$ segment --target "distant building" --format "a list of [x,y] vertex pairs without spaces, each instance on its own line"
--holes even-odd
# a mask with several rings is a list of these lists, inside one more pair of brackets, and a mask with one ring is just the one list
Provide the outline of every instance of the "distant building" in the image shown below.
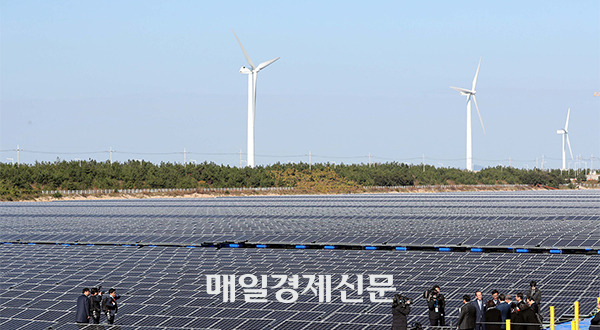
[[600,176],[596,171],[592,171],[591,173],[586,175],[586,180],[589,181],[591,180],[598,181]]

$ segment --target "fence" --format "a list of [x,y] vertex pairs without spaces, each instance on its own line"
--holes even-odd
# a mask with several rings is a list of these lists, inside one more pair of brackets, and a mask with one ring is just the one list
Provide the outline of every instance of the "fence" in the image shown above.
[[58,193],[65,195],[98,195],[115,193],[130,194],[155,193],[191,193],[195,192],[202,193],[215,192],[238,191],[289,191],[293,190],[293,187],[258,187],[254,188],[244,187],[239,187],[235,188],[171,188],[141,189],[105,189],[83,190],[51,190],[43,191],[40,193],[50,195]]
[[[280,191],[294,191],[295,187],[235,187],[231,188],[165,188],[143,189],[101,189],[79,190],[45,190],[40,193],[50,195],[58,193],[65,195],[101,195],[114,193],[125,194],[139,194],[162,193],[204,193],[217,192],[236,192],[271,191],[275,192]],[[423,189],[446,189],[469,188],[500,188],[523,187],[530,187],[532,185],[522,184],[488,185],[480,184],[475,185],[414,185],[392,186],[363,186],[362,189],[367,190]],[[590,184],[585,187],[600,188],[600,184]]]
[[[58,193],[65,195],[98,195],[115,193],[128,194],[157,193],[191,193],[196,192],[201,193],[235,191],[243,192],[260,191],[294,191],[295,187],[236,187],[232,188],[165,188],[143,189],[101,189],[79,190],[45,190],[40,193],[50,195]],[[364,186],[361,188],[366,190],[381,189],[409,189],[413,188],[420,189],[440,189],[457,188],[470,187],[481,188],[498,187],[502,188],[513,187],[526,187],[531,186],[523,184],[511,185],[483,185],[418,185],[396,186]]]
[[580,187],[591,188],[600,188],[600,184],[598,183],[593,184],[589,183],[582,183],[578,185],[582,186]]
[[408,189],[412,188],[423,189],[438,189],[459,188],[463,188],[467,187],[472,188],[472,187],[477,188],[484,188],[497,187],[501,188],[516,187],[531,187],[531,185],[525,184],[516,184],[496,185],[492,185],[479,184],[475,185],[416,185],[394,186],[364,186],[361,188],[366,189]]

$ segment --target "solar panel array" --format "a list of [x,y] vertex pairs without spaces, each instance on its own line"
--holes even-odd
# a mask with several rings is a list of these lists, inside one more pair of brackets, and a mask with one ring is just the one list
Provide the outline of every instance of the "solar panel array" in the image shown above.
[[600,211],[600,195],[599,191],[576,192],[499,192],[427,194],[402,194],[335,196],[261,197],[205,199],[97,201],[35,203],[7,203],[0,207],[0,241],[49,242],[91,242],[198,245],[205,242],[244,241],[259,243],[285,243],[360,244],[502,247],[600,248]]
[[462,296],[482,289],[487,298],[492,289],[514,294],[526,289],[530,280],[537,279],[543,292],[544,315],[548,318],[548,305],[556,306],[557,315],[572,312],[572,301],[581,301],[582,314],[591,312],[600,288],[600,255],[506,254],[502,253],[486,254],[454,252],[321,250],[184,248],[160,247],[81,246],[1,245],[0,250],[3,260],[0,270],[0,329],[12,329],[21,325],[24,329],[43,328],[51,325],[56,329],[69,329],[73,327],[75,302],[81,288],[94,286],[115,287],[122,296],[116,322],[124,328],[130,327],[245,329],[388,329],[392,319],[390,303],[371,303],[366,295],[365,303],[342,303],[338,292],[332,292],[332,303],[318,303],[318,297],[310,292],[299,295],[298,302],[288,304],[276,301],[275,290],[269,291],[267,303],[245,302],[239,291],[235,302],[223,302],[222,295],[208,295],[205,275],[220,274],[289,274],[332,275],[335,287],[343,274],[358,274],[393,275],[395,288],[416,301],[408,322],[427,322],[426,305],[421,296],[424,290],[436,283],[440,284],[447,299],[447,319],[455,324]]
[[[75,300],[83,288],[99,285],[116,288],[122,296],[117,321],[121,328],[176,329],[389,329],[391,319],[389,303],[371,303],[367,297],[363,303],[343,303],[336,291],[330,303],[322,303],[310,292],[299,295],[298,302],[288,304],[276,301],[275,290],[269,291],[267,303],[245,302],[239,294],[235,302],[223,302],[222,296],[207,294],[206,274],[294,275],[311,274],[332,276],[335,286],[344,274],[393,275],[395,289],[416,300],[409,321],[428,324],[425,301],[419,297],[429,287],[438,283],[448,300],[447,319],[455,322],[462,295],[481,290],[488,296],[492,289],[513,294],[527,289],[529,281],[537,280],[543,292],[542,308],[547,321],[550,305],[556,306],[556,316],[573,312],[572,303],[579,299],[583,314],[590,312],[600,291],[600,255],[585,255],[401,251],[223,248],[185,248],[205,242],[239,242],[304,244],[413,245],[576,248],[600,249],[600,191],[560,191],[555,192],[492,192],[470,193],[260,197],[203,199],[77,201],[42,203],[4,203],[0,205],[0,242],[21,242],[0,244],[0,329],[73,329]],[[173,244],[181,247],[148,246],[154,244]],[[82,243],[104,243],[89,246]]]

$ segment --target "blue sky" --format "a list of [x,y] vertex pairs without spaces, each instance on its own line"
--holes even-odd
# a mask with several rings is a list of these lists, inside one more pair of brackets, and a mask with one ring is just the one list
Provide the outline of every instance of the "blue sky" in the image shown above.
[[427,163],[439,166],[465,167],[466,99],[448,86],[470,87],[479,58],[483,57],[476,94],[487,132],[485,136],[473,111],[473,163],[483,166],[502,164],[531,168],[545,156],[547,167],[560,167],[561,138],[555,131],[564,125],[567,109],[571,108],[570,136],[574,155],[589,160],[593,154],[600,167],[600,98],[593,95],[600,90],[600,2],[594,0],[573,2],[557,1],[326,1],[256,1],[1,1],[0,6],[0,146],[0,161],[16,158],[15,147],[22,147],[21,161],[68,159],[107,159],[109,146],[116,150],[114,160],[183,161],[183,148],[192,153],[186,159],[239,165],[239,151],[246,152],[247,77],[237,72],[246,61],[230,29],[234,28],[255,64],[280,55],[281,59],[259,73],[256,124],[256,164],[307,160],[310,150],[314,162],[365,163],[370,152],[373,161],[398,161],[420,163],[423,154]]

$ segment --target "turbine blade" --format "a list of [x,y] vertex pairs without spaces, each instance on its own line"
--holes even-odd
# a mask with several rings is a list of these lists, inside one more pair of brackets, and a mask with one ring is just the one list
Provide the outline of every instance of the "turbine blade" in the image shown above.
[[241,41],[235,33],[233,29],[232,30],[232,31],[238,42],[243,52],[246,59],[250,65],[253,70],[255,67],[249,56],[246,51],[242,45]]
[[566,138],[570,153],[571,158],[573,161],[573,156],[570,142],[568,134],[569,133],[565,134]]
[[478,75],[480,67],[481,61],[481,56],[480,59],[477,69],[476,74],[473,81],[472,85],[472,89],[470,90],[475,91],[475,88],[477,83]]
[[455,90],[459,92],[467,93],[471,94],[471,91],[467,89],[461,88],[450,86],[450,88]]
[[568,131],[568,126],[570,114],[570,109],[569,107],[567,117],[564,130],[567,131]]
[[480,121],[484,134],[486,134],[486,132],[482,119],[479,109],[477,104],[475,95],[473,95],[473,100],[479,117]]
[[278,57],[271,60],[267,61],[261,63],[257,66],[256,71],[259,71],[264,68],[276,61],[281,57]]

